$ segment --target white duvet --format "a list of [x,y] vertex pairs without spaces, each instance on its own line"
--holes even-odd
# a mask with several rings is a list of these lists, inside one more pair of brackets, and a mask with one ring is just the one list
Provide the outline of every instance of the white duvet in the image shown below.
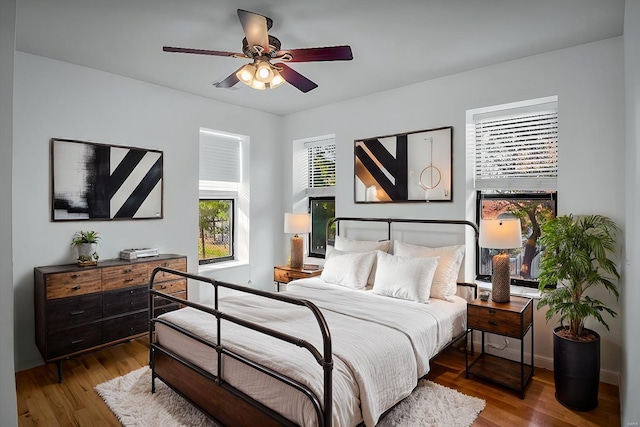
[[[312,301],[320,308],[328,324],[332,339],[334,363],[333,374],[333,426],[353,426],[362,421],[368,426],[374,426],[383,413],[412,392],[419,378],[428,372],[430,358],[464,328],[465,302],[461,299],[453,303],[434,299],[427,305],[375,295],[370,292],[357,291],[326,283],[314,277],[289,283],[286,295]],[[323,370],[307,350],[224,321],[220,335],[224,345],[308,386],[323,401]],[[308,309],[246,294],[233,293],[219,299],[219,309],[223,312],[306,340],[323,352],[321,335],[315,319]],[[255,371],[230,358],[223,358],[222,375],[226,381],[300,425],[310,426],[317,425],[316,417],[311,405],[303,395],[268,376]],[[162,344],[216,375],[215,352],[166,327],[157,324],[158,340]],[[216,340],[215,317],[190,308],[186,308],[165,314],[162,318],[177,324],[212,342]]]

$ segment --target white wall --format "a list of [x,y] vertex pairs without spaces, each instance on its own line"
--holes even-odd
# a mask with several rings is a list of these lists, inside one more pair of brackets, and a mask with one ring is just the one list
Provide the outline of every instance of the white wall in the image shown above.
[[[465,196],[465,110],[555,95],[559,98],[559,213],[598,213],[611,216],[621,227],[625,227],[623,191],[617,191],[624,181],[624,123],[623,48],[622,37],[607,40],[512,61],[290,115],[285,117],[284,149],[291,153],[291,141],[317,135],[336,133],[337,165],[336,211],[339,216],[446,218],[465,218],[468,212]],[[432,128],[454,126],[453,203],[356,205],[353,200],[353,140],[361,138]],[[620,324],[618,318],[609,321],[611,332],[592,323],[586,324],[602,334],[602,358],[603,380],[616,383],[620,365]],[[535,339],[537,364],[549,365],[552,358],[551,335],[554,324],[546,325],[536,316]],[[600,295],[615,311],[620,311],[618,303],[607,295]],[[291,195],[287,194],[283,201],[284,210],[291,205]],[[282,188],[292,188],[289,180]],[[283,176],[291,177],[291,168]]]
[[[197,273],[198,176],[199,128],[203,127],[249,136],[251,149],[251,233],[250,264],[227,274],[224,279],[244,283],[250,278],[256,287],[272,290],[273,253],[280,243],[281,218],[280,201],[281,175],[279,169],[280,117],[207,99],[107,73],[41,57],[17,52],[15,66],[15,83],[13,165],[13,269],[15,293],[15,347],[16,370],[22,370],[42,363],[34,338],[33,287],[33,267],[73,262],[75,257],[70,248],[71,237],[76,230],[91,229],[99,231],[103,238],[98,251],[101,259],[116,258],[120,249],[131,247],[158,247],[162,253],[187,254],[189,272]],[[56,137],[163,150],[164,154],[164,218],[160,220],[74,222],[50,222],[50,201],[49,140]],[[190,284],[189,299],[208,298],[204,290]]]
[[624,42],[625,66],[626,120],[627,171],[625,192],[627,201],[626,260],[626,268],[625,275],[627,279],[621,295],[623,324],[622,332],[621,375],[621,426],[637,425],[640,421],[640,367],[637,362],[640,351],[640,340],[638,340],[638,326],[640,322],[640,313],[637,308],[640,301],[640,287],[637,279],[640,274],[640,229],[635,221],[640,213],[640,198],[637,193],[640,186],[640,116],[640,0],[626,0],[625,7]]
[[0,325],[0,378],[0,425],[9,427],[17,425],[16,397],[14,367],[14,333],[13,328],[7,326],[13,324],[14,310],[13,298],[12,251],[12,204],[11,200],[12,190],[12,169],[13,105],[14,60],[16,0],[2,0],[0,4],[0,198],[2,202],[0,206]]

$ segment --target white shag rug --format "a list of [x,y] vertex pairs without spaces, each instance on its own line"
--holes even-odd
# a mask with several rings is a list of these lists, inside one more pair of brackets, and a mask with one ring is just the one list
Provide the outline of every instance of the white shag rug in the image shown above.
[[[156,378],[156,394],[151,394],[151,370],[147,367],[143,367],[127,374],[98,385],[94,388],[125,427],[153,427],[160,426],[183,427],[220,427],[218,425]],[[378,423],[378,427],[407,426],[415,427],[446,426],[453,427],[470,426],[485,406],[485,400],[465,395],[457,391],[426,380],[421,380],[412,394],[395,407]]]

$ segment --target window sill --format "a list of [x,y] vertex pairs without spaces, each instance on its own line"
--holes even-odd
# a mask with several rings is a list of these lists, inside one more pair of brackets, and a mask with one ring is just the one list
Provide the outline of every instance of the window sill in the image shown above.
[[231,269],[245,267],[250,266],[247,262],[235,260],[230,261],[226,261],[208,264],[199,265],[198,270],[198,275],[206,275],[207,272],[211,272]]
[[[541,295],[538,289],[521,286],[510,285],[511,291],[510,293],[511,295],[527,297],[535,299],[539,299]],[[475,282],[480,290],[488,290],[490,291],[492,287],[491,282],[476,280]]]

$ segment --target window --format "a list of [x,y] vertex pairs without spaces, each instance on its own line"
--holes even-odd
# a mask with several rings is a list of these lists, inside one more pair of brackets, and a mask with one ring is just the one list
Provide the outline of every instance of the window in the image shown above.
[[[522,193],[505,191],[501,192],[485,192],[477,191],[476,207],[478,225],[481,219],[494,219],[509,216],[516,216],[521,220],[523,244],[521,248],[506,250],[510,255],[510,263],[512,284],[533,287],[537,287],[537,280],[539,272],[539,261],[544,249],[539,244],[538,240],[541,235],[541,227],[547,220],[556,217],[557,197],[555,192],[542,193]],[[499,250],[484,248],[480,248],[476,261],[476,269],[479,280],[490,280],[492,269],[491,259]]]
[[326,225],[329,219],[335,217],[335,195],[336,173],[335,166],[336,154],[335,135],[326,135],[324,136],[294,141],[293,179],[294,210],[300,211],[306,207],[311,214],[312,228],[309,238],[308,256],[324,258],[326,247]]
[[[324,257],[327,244],[332,244],[331,239],[327,242],[326,227],[329,220],[335,217],[335,198],[309,198],[309,210],[311,214],[311,230],[309,242],[309,256],[316,257]],[[335,228],[335,224],[331,226]],[[330,232],[330,238],[332,237]]]
[[[558,128],[557,98],[546,99],[490,108],[473,115],[473,125],[475,136],[474,186],[476,190],[476,220],[501,218],[507,216],[515,216],[521,219],[523,247],[510,251],[512,284],[537,287],[538,263],[544,249],[538,243],[542,224],[556,215],[557,199],[557,160]],[[479,279],[489,279],[491,274],[491,258],[497,251],[481,247],[476,253],[476,271]]]
[[236,259],[235,246],[236,229],[235,222],[237,214],[242,171],[241,164],[241,144],[242,138],[220,132],[201,129],[200,134],[199,189],[199,218],[198,245],[199,263],[203,264]]
[[234,258],[233,247],[234,199],[200,199],[199,204],[199,241],[198,250],[200,263],[206,263],[226,260],[230,260]]

